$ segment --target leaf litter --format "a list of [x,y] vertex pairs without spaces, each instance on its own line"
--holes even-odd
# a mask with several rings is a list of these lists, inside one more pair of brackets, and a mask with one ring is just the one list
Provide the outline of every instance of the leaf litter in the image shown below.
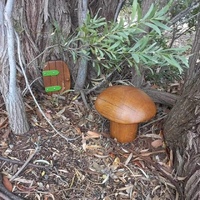
[[89,111],[84,107],[84,103],[72,92],[64,98],[57,99],[44,95],[38,96],[39,102],[43,109],[46,116],[57,130],[65,136],[72,139],[68,142],[54,132],[35,107],[33,101],[28,96],[25,100],[27,113],[31,127],[30,131],[21,136],[13,135],[10,131],[4,104],[0,97],[0,112],[3,113],[0,117],[0,150],[1,154],[0,159],[0,169],[6,183],[4,187],[12,188],[12,193],[25,199],[40,200],[38,199],[51,200],[77,199],[84,200],[124,200],[171,199],[175,199],[178,194],[178,180],[182,177],[175,177],[171,165],[172,159],[163,141],[161,130],[163,120],[157,120],[153,123],[140,127],[137,139],[133,142],[129,144],[121,144],[117,142],[109,137],[109,123],[96,112],[94,108],[94,97],[91,97],[90,109]]

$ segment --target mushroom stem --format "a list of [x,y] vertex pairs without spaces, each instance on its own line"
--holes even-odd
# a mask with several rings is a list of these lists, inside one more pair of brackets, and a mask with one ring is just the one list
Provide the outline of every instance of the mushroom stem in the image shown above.
[[112,138],[116,138],[118,142],[124,143],[128,143],[133,141],[136,137],[137,133],[138,125],[137,123],[131,124],[123,124],[111,121],[110,122],[110,134]]

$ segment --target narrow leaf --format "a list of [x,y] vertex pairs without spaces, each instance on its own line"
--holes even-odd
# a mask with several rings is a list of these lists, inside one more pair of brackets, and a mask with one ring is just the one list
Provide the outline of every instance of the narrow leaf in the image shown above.
[[173,1],[174,0],[170,0],[167,5],[162,8],[161,10],[156,13],[156,16],[162,16],[166,14],[169,10],[169,8],[171,4]]
[[161,28],[165,30],[169,30],[167,31],[171,30],[171,28],[160,22],[156,20],[149,20],[156,25],[156,26]]
[[132,21],[136,19],[137,15],[137,8],[138,4],[137,0],[134,0],[132,5],[132,9],[131,16]]
[[172,57],[174,56],[168,56],[170,57],[166,56],[163,56],[163,57],[167,62],[169,64],[177,68],[179,70],[180,74],[183,70],[179,63]]
[[132,54],[132,57],[136,63],[139,63],[140,60],[138,55],[136,54]]
[[151,4],[151,6],[146,14],[143,18],[143,20],[145,20],[152,17],[155,13],[154,6],[154,4]]
[[161,35],[161,32],[159,28],[155,25],[151,23],[148,22],[144,23],[144,24],[148,26],[154,30],[160,35]]
[[118,41],[116,42],[112,45],[112,46],[108,48],[108,50],[112,50],[119,46],[121,43],[122,42]]

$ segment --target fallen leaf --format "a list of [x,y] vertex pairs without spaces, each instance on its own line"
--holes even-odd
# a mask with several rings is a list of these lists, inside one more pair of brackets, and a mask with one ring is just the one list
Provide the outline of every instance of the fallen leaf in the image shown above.
[[144,168],[143,169],[145,168],[144,163],[143,161],[139,160],[135,160],[133,161],[134,165],[135,165],[140,168]]
[[36,109],[36,113],[39,119],[42,120],[43,118],[43,117],[39,109],[37,107]]
[[83,134],[82,135],[82,147],[85,152],[87,148],[85,147],[87,147],[86,140]]
[[11,131],[8,129],[6,129],[2,137],[2,138],[7,139],[8,138]]
[[6,176],[3,176],[3,182],[2,180],[3,184],[8,191],[12,192],[13,186],[12,184]]
[[52,120],[52,118],[51,114],[46,112],[45,115],[49,120]]
[[130,153],[128,157],[124,163],[125,166],[128,165],[128,164],[132,158],[133,157],[133,153]]
[[162,146],[163,145],[163,141],[160,139],[156,139],[158,140],[155,140],[151,143],[152,147],[157,148]]
[[6,118],[3,117],[1,118],[0,119],[0,128],[4,128],[6,124],[8,121],[8,117],[4,117]]
[[92,131],[88,131],[87,134],[86,138],[85,136],[86,140],[92,138],[96,139],[94,138],[100,138],[101,135],[98,133]]
[[95,149],[102,148],[102,146],[96,145],[86,145],[86,149]]
[[113,170],[116,170],[120,164],[120,159],[117,157],[116,157],[113,162],[110,168]]
[[80,128],[78,127],[74,127],[74,128],[76,131],[76,133],[81,135],[82,133]]
[[55,114],[59,117],[65,112],[66,108],[65,106],[64,108]]

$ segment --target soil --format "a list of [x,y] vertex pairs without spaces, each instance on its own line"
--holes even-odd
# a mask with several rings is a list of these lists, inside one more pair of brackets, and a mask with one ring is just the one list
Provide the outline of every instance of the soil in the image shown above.
[[12,191],[12,194],[25,199],[43,200],[62,200],[66,199],[81,200],[137,200],[150,199],[154,200],[161,199],[163,200],[174,199],[177,194],[177,181],[174,177],[172,166],[172,155],[167,150],[163,141],[162,126],[168,109],[157,105],[157,114],[150,122],[140,125],[137,139],[131,143],[127,144],[122,144],[109,137],[109,122],[98,114],[94,107],[95,95],[90,94],[87,98],[90,108],[88,111],[80,96],[71,92],[64,95],[62,99],[44,94],[36,94],[36,98],[41,106],[43,111],[48,119],[58,132],[56,133],[41,114],[30,96],[25,96],[26,110],[31,128],[30,131],[22,135],[15,135],[9,130],[8,118],[3,101],[0,97],[0,171],[4,178],[3,184],[0,184],[0,195],[3,187]]

